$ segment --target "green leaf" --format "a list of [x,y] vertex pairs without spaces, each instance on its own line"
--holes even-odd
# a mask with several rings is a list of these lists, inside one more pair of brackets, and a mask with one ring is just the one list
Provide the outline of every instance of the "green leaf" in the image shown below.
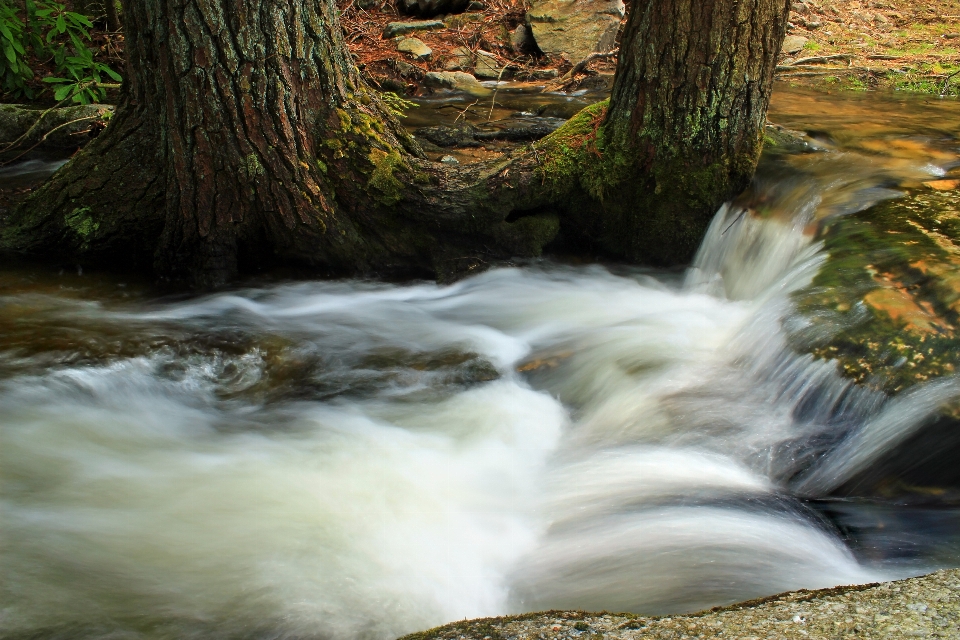
[[117,82],[122,82],[122,76],[118,73],[114,71],[108,66],[104,65],[103,71],[112,79]]
[[8,60],[11,64],[15,64],[17,62],[17,58],[16,53],[11,45],[7,41],[3,41],[3,46],[5,55]]
[[64,19],[63,15],[58,15],[56,22],[56,27],[57,31],[61,34],[66,31],[66,23]]
[[55,91],[54,96],[55,100],[61,101],[67,97],[74,89],[76,85],[71,84],[67,85],[63,85]]
[[65,78],[53,77],[46,77],[41,80],[46,83],[73,83],[73,81]]

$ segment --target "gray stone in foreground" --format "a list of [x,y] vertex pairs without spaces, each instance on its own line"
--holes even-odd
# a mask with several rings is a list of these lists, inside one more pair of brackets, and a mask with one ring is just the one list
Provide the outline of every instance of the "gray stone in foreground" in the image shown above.
[[884,638],[894,640],[910,638],[960,638],[960,569],[939,571],[926,576],[893,582],[810,591],[801,590],[690,615],[652,617],[618,614],[555,611],[459,622],[406,636],[403,640],[481,640],[485,638],[561,640],[631,640],[692,638],[801,640],[845,638]]
[[561,55],[575,64],[592,53],[609,51],[614,48],[616,35],[625,10],[623,0],[536,0],[526,15],[527,23],[531,28],[536,44],[543,53]]
[[387,39],[419,31],[439,29],[445,28],[444,22],[438,20],[430,20],[426,21],[390,22],[383,31],[383,37]]

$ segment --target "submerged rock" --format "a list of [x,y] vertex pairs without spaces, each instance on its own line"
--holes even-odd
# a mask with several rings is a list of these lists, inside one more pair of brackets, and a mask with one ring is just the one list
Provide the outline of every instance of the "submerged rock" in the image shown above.
[[625,10],[623,0],[537,0],[526,14],[527,23],[531,28],[536,45],[544,53],[561,55],[575,63],[582,60],[592,53],[608,51],[614,48],[616,35]]

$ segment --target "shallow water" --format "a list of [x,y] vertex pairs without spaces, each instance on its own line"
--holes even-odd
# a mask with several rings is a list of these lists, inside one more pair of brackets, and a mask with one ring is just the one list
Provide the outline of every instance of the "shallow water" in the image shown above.
[[960,135],[958,104],[899,103],[897,128],[861,130],[858,123],[885,106],[798,93],[772,110],[785,125],[807,129],[796,105],[828,103],[833,115],[811,149],[767,156],[752,193],[719,212],[694,264],[686,272],[542,262],[499,268],[450,286],[354,281],[254,282],[230,292],[194,298],[164,297],[142,283],[101,276],[7,268],[0,277],[0,634],[11,637],[256,637],[389,638],[456,619],[551,608],[607,609],[655,613],[686,611],[788,590],[892,578],[960,562],[956,511],[831,498],[834,488],[881,460],[960,392],[960,382],[946,378],[892,399],[839,378],[834,364],[792,352],[784,329],[797,321],[790,294],[808,284],[825,260],[815,232],[823,219],[860,210],[921,180],[955,171]]

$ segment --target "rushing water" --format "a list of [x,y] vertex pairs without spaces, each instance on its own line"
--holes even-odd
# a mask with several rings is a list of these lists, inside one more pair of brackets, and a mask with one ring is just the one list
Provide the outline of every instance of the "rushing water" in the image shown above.
[[[539,263],[493,270],[450,286],[349,281],[260,283],[226,293],[188,299],[157,297],[148,287],[109,278],[8,270],[0,279],[0,634],[11,637],[300,637],[385,639],[455,619],[550,608],[627,610],[651,613],[686,611],[791,589],[871,581],[960,561],[960,555],[870,556],[835,525],[874,518],[850,505],[843,518],[828,518],[815,501],[884,456],[960,390],[955,379],[940,380],[893,400],[840,379],[833,364],[791,352],[784,330],[794,319],[790,293],[808,284],[825,259],[813,232],[818,220],[895,196],[895,180],[917,180],[949,170],[950,161],[861,154],[842,149],[768,159],[751,196],[719,212],[694,263],[686,272]],[[762,202],[766,217],[741,214]]]

